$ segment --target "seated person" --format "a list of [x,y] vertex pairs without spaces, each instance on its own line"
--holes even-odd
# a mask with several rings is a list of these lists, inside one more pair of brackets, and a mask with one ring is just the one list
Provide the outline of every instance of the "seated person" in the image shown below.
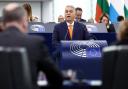
[[30,4],[29,3],[25,3],[22,5],[25,10],[27,14],[28,23],[29,22],[37,22],[38,21],[38,17],[34,16],[32,16],[32,8]]
[[29,62],[30,60],[30,70],[32,75],[32,79],[33,89],[38,89],[37,82],[37,74],[39,71],[43,71],[45,74],[47,78],[48,83],[51,88],[52,89],[59,89],[62,85],[62,80],[63,80],[62,76],[60,72],[56,66],[52,61],[52,60],[49,55],[47,47],[46,47],[44,39],[42,39],[42,37],[35,36],[29,35],[26,34],[28,29],[28,25],[26,13],[23,7],[22,7],[16,3],[11,3],[7,5],[6,5],[3,10],[3,16],[4,30],[0,35],[0,46],[9,47],[25,47],[27,51]]
[[91,19],[88,19],[88,23],[94,23],[94,19],[93,18],[89,18]]
[[64,17],[61,15],[59,15],[58,20],[59,24],[61,22],[64,22]]
[[76,13],[76,18],[75,16],[76,20],[76,21],[85,23],[87,21],[84,19],[82,19],[82,8],[78,7],[75,9]]
[[113,24],[109,24],[109,16],[105,13],[104,12],[100,18],[99,23],[104,23],[106,26],[108,32],[115,32],[115,28],[114,28]]

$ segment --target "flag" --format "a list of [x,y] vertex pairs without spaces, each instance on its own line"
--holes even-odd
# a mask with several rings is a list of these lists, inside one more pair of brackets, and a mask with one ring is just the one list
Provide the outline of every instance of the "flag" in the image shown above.
[[[120,15],[124,16],[124,1],[122,0],[111,0],[110,3],[110,9],[109,7],[110,12],[109,13],[111,23],[112,22],[117,22],[117,17]],[[126,1],[127,1],[128,0],[126,0]]]
[[100,18],[100,16],[104,13],[110,14],[109,13],[109,5],[107,0],[97,0],[96,11],[96,15],[95,20],[98,22]]
[[124,0],[124,14],[125,18],[128,18],[128,0]]

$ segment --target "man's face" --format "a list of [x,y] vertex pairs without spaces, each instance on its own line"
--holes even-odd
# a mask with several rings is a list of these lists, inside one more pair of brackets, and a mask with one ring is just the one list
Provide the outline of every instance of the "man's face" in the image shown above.
[[75,17],[75,10],[71,7],[66,7],[65,10],[65,19],[67,22],[71,22],[74,21]]
[[79,21],[81,19],[82,15],[82,11],[78,10],[76,12],[76,17]]

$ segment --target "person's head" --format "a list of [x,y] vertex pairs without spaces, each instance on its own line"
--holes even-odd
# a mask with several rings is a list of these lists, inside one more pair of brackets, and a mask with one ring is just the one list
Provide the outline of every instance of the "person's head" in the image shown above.
[[93,18],[89,18],[91,19],[88,19],[88,23],[94,23],[94,19]]
[[117,34],[117,40],[122,41],[120,40],[128,39],[128,21],[124,20],[126,21],[122,21],[119,25],[118,31]]
[[24,5],[23,3],[23,8],[24,8],[27,14],[28,21],[32,21],[32,9],[30,4],[29,3],[25,3]]
[[109,25],[109,16],[108,15],[104,13],[105,14],[102,14],[101,18],[100,16],[100,21],[98,22],[102,23],[105,23],[106,26]]
[[81,19],[82,15],[82,8],[78,7],[74,10],[76,11],[76,19],[79,21]]
[[58,22],[64,22],[64,17],[61,15],[59,15],[58,20]]
[[3,14],[2,18],[3,16],[3,21],[5,28],[9,27],[10,26],[15,26],[19,28],[19,30],[23,31],[21,32],[26,32],[27,31],[27,27],[28,25],[26,13],[23,7],[22,6],[18,6],[20,5],[16,3],[11,3],[7,5],[6,5],[3,10]]
[[70,5],[67,5],[65,8],[65,20],[70,23],[72,23],[74,21],[75,17],[75,10],[74,6]]
[[117,19],[118,22],[124,21],[124,17],[122,16],[118,16]]

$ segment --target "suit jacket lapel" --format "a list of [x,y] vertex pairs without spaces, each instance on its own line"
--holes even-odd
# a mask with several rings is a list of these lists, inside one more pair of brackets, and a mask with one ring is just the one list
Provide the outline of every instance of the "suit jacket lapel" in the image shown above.
[[66,40],[70,40],[70,37],[68,31],[68,27],[66,22],[65,20],[63,27],[65,35],[64,39]]
[[77,24],[78,23],[74,22],[73,31],[73,35],[72,40],[76,39],[76,36],[79,34],[77,30],[78,30]]

